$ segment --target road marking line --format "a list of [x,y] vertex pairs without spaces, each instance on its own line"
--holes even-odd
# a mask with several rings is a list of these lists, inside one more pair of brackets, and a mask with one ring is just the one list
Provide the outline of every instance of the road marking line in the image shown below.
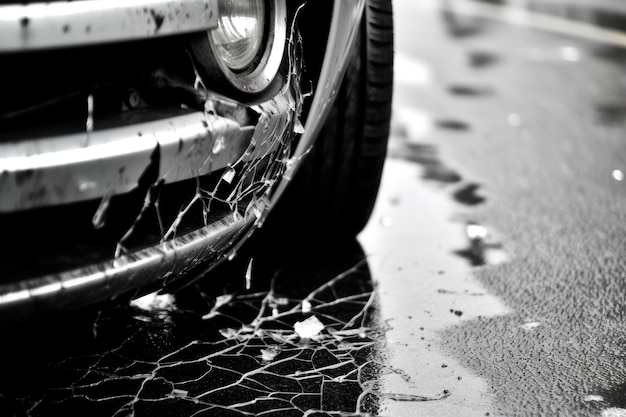
[[456,13],[489,19],[511,24],[535,28],[561,34],[626,48],[626,33],[616,30],[602,28],[589,23],[574,21],[568,19],[530,11],[516,7],[488,4],[473,0],[449,0],[443,3],[443,9]]

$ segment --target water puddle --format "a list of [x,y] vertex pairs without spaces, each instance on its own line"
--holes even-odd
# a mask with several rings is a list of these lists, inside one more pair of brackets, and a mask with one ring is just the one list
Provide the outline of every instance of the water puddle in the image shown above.
[[[383,390],[395,392],[413,399],[415,395],[441,399],[440,401],[406,402],[397,398],[382,397],[379,410],[382,415],[481,416],[494,411],[495,399],[490,394],[487,382],[446,353],[440,335],[447,329],[483,318],[503,315],[509,312],[500,300],[488,293],[474,276],[471,266],[452,252],[455,248],[462,247],[470,242],[469,232],[474,241],[489,242],[488,233],[460,224],[455,214],[459,207],[445,191],[448,185],[433,187],[429,181],[409,181],[405,179],[427,171],[429,166],[398,158],[388,160],[383,177],[383,184],[372,222],[359,237],[366,251],[379,294],[380,317],[390,325],[386,335],[387,372],[381,372],[379,383]],[[384,222],[378,219],[393,219]]]

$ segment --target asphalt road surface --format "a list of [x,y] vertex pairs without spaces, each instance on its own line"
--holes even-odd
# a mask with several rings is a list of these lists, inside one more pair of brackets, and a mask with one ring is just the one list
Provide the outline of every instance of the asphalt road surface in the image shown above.
[[[130,303],[121,300],[3,332],[0,380],[0,415],[179,416],[336,416],[359,415],[408,416],[626,416],[626,4],[618,0],[556,1],[396,0],[396,83],[392,132],[383,182],[373,217],[357,242],[306,250],[294,257],[293,242],[267,242],[262,250],[247,248],[238,254],[239,263],[176,295],[151,295]],[[292,245],[290,256],[282,256],[286,245]]]
[[410,381],[392,373],[383,378],[390,390],[431,395],[446,390],[451,396],[436,402],[386,402],[381,411],[386,415],[626,416],[626,155],[626,18],[623,1],[427,1],[397,0],[395,4],[397,39],[394,127],[385,179],[375,218],[361,238],[380,292],[381,315],[390,319],[387,345],[391,365],[411,376]]

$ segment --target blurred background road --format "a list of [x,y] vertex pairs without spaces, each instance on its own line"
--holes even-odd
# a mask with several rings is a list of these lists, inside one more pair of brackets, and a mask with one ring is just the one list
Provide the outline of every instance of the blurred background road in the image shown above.
[[396,0],[396,80],[393,129],[383,185],[373,220],[360,237],[379,291],[381,316],[389,325],[386,349],[391,370],[382,378],[387,391],[446,397],[436,401],[405,401],[390,397],[380,408],[384,415],[626,416],[626,46],[626,2],[611,0],[546,0],[434,1]]

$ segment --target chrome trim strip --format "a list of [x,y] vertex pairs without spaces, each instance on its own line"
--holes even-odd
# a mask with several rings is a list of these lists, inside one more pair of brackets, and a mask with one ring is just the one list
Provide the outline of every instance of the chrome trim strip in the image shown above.
[[168,183],[189,179],[225,168],[244,156],[254,131],[254,127],[241,127],[235,122],[225,118],[199,112],[167,119],[104,130],[48,138],[0,143],[0,213],[51,205],[81,201],[128,192],[134,189],[145,170],[151,167],[153,154],[158,148],[159,178]]
[[78,308],[106,299],[111,299],[125,292],[153,282],[156,277],[176,275],[206,259],[219,253],[218,248],[233,240],[250,226],[255,218],[251,211],[246,218],[235,213],[230,215],[201,229],[143,250],[119,257],[111,261],[64,273],[0,286],[0,323],[9,323],[50,310],[55,311]]
[[218,15],[217,0],[85,0],[45,3],[36,3],[25,5],[0,5],[0,53],[94,44],[204,31],[217,27]]

